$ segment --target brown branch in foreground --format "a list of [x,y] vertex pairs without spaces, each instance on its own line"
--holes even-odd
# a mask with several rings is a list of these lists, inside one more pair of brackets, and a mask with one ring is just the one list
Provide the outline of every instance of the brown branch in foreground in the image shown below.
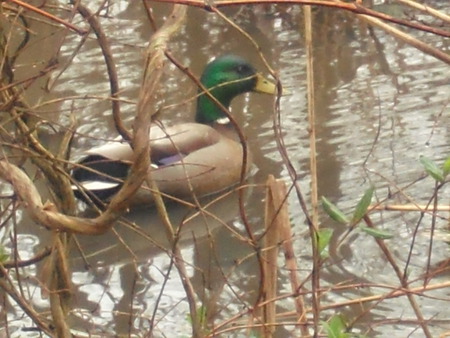
[[45,11],[38,8],[23,1],[17,0],[10,0],[8,1],[14,3],[17,5],[23,8],[30,10],[51,20],[61,24],[74,31],[81,35],[83,35],[87,33],[85,30],[81,29],[70,23]]
[[[353,306],[362,306],[368,303],[381,301],[405,296],[409,294],[426,297],[426,292],[437,290],[442,290],[450,288],[450,281],[440,283],[424,285],[418,287],[405,289],[405,288],[383,284],[365,283],[360,283],[340,285],[336,286],[323,288],[319,291],[322,295],[326,295],[327,292],[332,292],[350,290],[354,290],[370,288],[376,288],[389,289],[389,292],[336,302],[329,304],[321,305],[321,311],[332,310],[336,312],[343,308],[347,308]],[[233,321],[233,325],[226,327],[224,325],[216,326],[216,328],[220,328],[214,332],[214,337],[221,336],[225,333],[240,330],[238,329],[248,328],[248,323],[241,324],[237,319],[243,315],[239,314],[233,317],[229,322]],[[291,318],[298,318],[298,311],[287,311],[276,314],[279,324],[286,322],[281,322],[282,319]],[[296,294],[284,294],[276,299],[280,300],[296,296]],[[301,292],[301,296],[308,296],[312,291]],[[305,313],[312,313],[313,309],[309,307],[305,309]],[[286,325],[295,325],[298,323],[289,323]],[[254,327],[260,327],[262,324],[251,326]]]
[[53,204],[43,204],[39,192],[31,180],[21,169],[5,160],[0,160],[0,178],[6,181],[12,185],[15,192],[24,203],[27,211],[33,220],[47,228],[52,230],[94,235],[106,232],[109,228],[109,225],[117,218],[112,218],[112,213],[105,213],[93,220],[68,216],[58,212]]
[[419,10],[424,12],[429,15],[433,16],[440,19],[441,20],[450,23],[450,16],[431,7],[430,6],[421,4],[411,0],[396,0],[399,2],[403,4]]
[[368,208],[370,210],[396,211],[412,211],[423,212],[446,211],[450,211],[450,206],[448,205],[439,205],[435,206],[431,205],[427,205],[405,204],[392,204],[380,205],[376,204],[378,205],[373,205]]
[[[31,258],[26,260],[20,260],[6,261],[2,263],[2,264],[5,269],[30,266],[37,263],[44,259],[46,257],[50,255],[52,251],[52,249],[48,247],[46,247],[41,251]],[[1,273],[0,276],[1,278]]]
[[450,55],[445,52],[435,48],[426,43],[402,31],[397,28],[390,25],[383,21],[378,18],[368,15],[359,15],[360,18],[371,25],[381,29],[398,39],[399,39],[421,51],[438,59],[449,64],[450,64]]
[[[28,212],[33,220],[52,230],[92,235],[97,235],[105,233],[127,208],[129,198],[139,189],[147,175],[149,164],[149,132],[151,120],[151,113],[146,109],[142,109],[145,105],[147,94],[155,85],[155,78],[151,78],[151,81],[144,81],[141,89],[141,93],[138,104],[138,110],[134,126],[134,135],[133,144],[134,154],[129,176],[123,185],[121,190],[117,193],[105,211],[97,217],[92,219],[68,216],[57,211],[55,206],[51,204],[43,204],[39,193],[31,180],[24,172],[14,165],[5,160],[0,160],[0,177],[10,183],[13,187],[16,193],[25,203]],[[147,73],[155,72],[155,68],[148,68]]]
[[[419,295],[425,296],[425,292],[435,290],[448,289],[450,286],[450,281],[445,281],[447,282],[424,285],[418,287],[405,289],[401,287],[394,287],[387,285],[367,283],[361,283],[346,285],[330,288],[320,290],[321,294],[326,294],[326,292],[353,289],[366,288],[371,287],[386,288],[391,290],[390,292],[386,293],[362,297],[333,303],[324,305],[321,308],[322,311],[331,310],[335,310],[355,305],[361,306],[365,303],[372,302],[400,297],[410,294],[421,296]],[[296,312],[291,311],[280,314],[281,317],[288,317],[297,316]],[[309,313],[312,311],[311,306],[305,310]],[[284,298],[293,296],[289,294],[284,296]]]

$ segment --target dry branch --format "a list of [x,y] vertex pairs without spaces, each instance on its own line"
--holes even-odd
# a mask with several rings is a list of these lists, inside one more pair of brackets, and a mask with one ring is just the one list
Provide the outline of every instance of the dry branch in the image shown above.
[[[10,261],[6,261],[2,263],[3,267],[6,269],[20,267],[24,267],[28,266],[33,265],[41,261],[50,255],[52,251],[50,248],[46,247],[38,253],[33,257],[29,259],[25,260],[17,260],[15,259]],[[0,276],[1,278],[1,273]]]
[[23,8],[30,10],[51,20],[61,24],[74,31],[81,35],[83,35],[87,33],[85,30],[81,29],[70,23],[41,9],[27,3],[23,1],[17,0],[10,0],[8,1],[14,3],[17,5]]
[[[152,114],[146,107],[158,81],[162,68],[161,64],[148,63],[138,103],[138,110],[134,125],[134,136],[132,144],[134,151],[133,163],[131,167],[129,176],[124,183],[122,188],[113,199],[106,210],[96,218],[91,219],[69,216],[57,211],[56,207],[51,204],[43,204],[39,193],[33,183],[24,172],[7,160],[0,161],[0,177],[10,183],[19,197],[25,202],[27,210],[33,220],[52,230],[83,234],[96,235],[105,233],[127,208],[127,201],[140,187],[147,175],[149,164],[149,132]],[[35,139],[21,119],[17,118],[18,124],[24,133],[29,136],[31,145],[46,158],[55,163],[56,159]],[[166,32],[153,37],[152,48],[157,48],[163,39],[171,35]],[[49,168],[46,172],[50,174],[55,171]],[[156,71],[157,76],[151,75]],[[67,186],[62,184],[59,186]]]
[[401,204],[391,204],[381,205],[377,204],[369,207],[369,210],[374,210],[397,211],[412,211],[423,212],[446,211],[450,211],[450,206],[448,205],[439,205],[435,207],[435,206],[431,205]]
[[[334,310],[355,305],[359,305],[370,302],[375,302],[404,296],[408,294],[411,294],[424,297],[427,291],[446,289],[450,288],[450,282],[447,281],[442,283],[430,284],[418,287],[405,289],[401,287],[395,287],[388,285],[369,284],[365,283],[348,285],[337,286],[324,290],[326,289],[321,290],[322,295],[327,293],[325,292],[362,288],[375,287],[391,289],[391,291],[386,293],[368,296],[324,305],[322,305],[321,310],[324,311],[333,309]],[[284,317],[289,317],[296,316],[297,312],[289,312],[282,315]],[[312,312],[312,308],[308,307],[305,311]]]
[[112,217],[112,212],[105,216],[100,216],[93,220],[69,216],[63,214],[58,212],[53,204],[43,204],[39,192],[29,177],[21,169],[3,159],[0,163],[0,177],[11,184],[15,192],[24,203],[26,210],[30,215],[33,220],[49,229],[57,231],[63,231],[86,234],[101,234],[108,230],[110,225],[118,216]]
[[429,15],[431,15],[445,22],[450,23],[450,16],[427,5],[424,5],[415,1],[409,0],[396,0],[399,2],[406,5],[424,12],[425,13]]
[[[427,54],[432,56],[446,63],[450,64],[450,55],[425,43],[414,37],[384,22],[378,18],[367,15],[357,15],[366,22],[374,26],[383,30],[389,34]],[[450,31],[449,34],[450,37]]]
[[[402,286],[406,290],[410,289],[407,283],[407,276],[402,273],[395,259],[393,254],[383,240],[378,238],[374,238],[376,242],[394,271]],[[415,297],[411,292],[407,292],[406,295],[413,310],[417,318],[422,329],[423,333],[427,338],[431,338],[432,336],[427,322],[424,318],[422,311]],[[363,217],[363,218],[368,227],[375,228],[369,216],[367,215]]]

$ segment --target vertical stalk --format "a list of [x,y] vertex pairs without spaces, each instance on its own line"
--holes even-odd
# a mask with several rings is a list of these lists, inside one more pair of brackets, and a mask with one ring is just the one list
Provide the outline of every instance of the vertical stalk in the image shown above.
[[318,202],[317,179],[316,147],[315,126],[315,106],[314,83],[313,55],[312,34],[312,27],[311,6],[304,6],[305,41],[307,60],[307,87],[308,109],[309,130],[310,142],[310,161],[311,183],[311,201],[312,213],[310,231],[312,243],[313,259],[312,284],[313,308],[314,338],[318,333],[318,329],[320,309],[320,300],[318,292],[320,288],[320,277],[319,273],[320,265],[320,256],[318,250],[316,238],[319,230],[318,219]]
[[275,180],[274,175],[269,175],[266,184],[265,215],[265,235],[263,239],[264,249],[262,253],[264,277],[262,288],[262,300],[263,305],[260,309],[262,313],[262,321],[261,336],[267,338],[272,337],[275,330],[276,316],[276,304],[278,269],[277,260],[279,249],[279,243],[280,233],[283,223],[289,222],[287,207],[285,197],[287,193],[285,183],[281,180]]

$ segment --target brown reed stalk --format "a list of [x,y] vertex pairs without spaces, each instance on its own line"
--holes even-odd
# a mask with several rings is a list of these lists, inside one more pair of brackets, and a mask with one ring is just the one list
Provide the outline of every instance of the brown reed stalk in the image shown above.
[[316,158],[317,154],[316,149],[316,130],[315,125],[316,121],[315,114],[314,70],[313,63],[314,56],[313,49],[313,42],[311,6],[304,6],[305,38],[307,68],[307,88],[308,110],[309,134],[310,161],[311,187],[311,223],[309,229],[312,248],[312,252],[313,266],[311,276],[312,299],[313,309],[314,336],[318,336],[320,313],[320,299],[318,291],[320,288],[320,272],[321,260],[316,238],[319,232],[318,203],[318,188],[317,165]]
[[284,222],[288,221],[287,204],[283,202],[286,195],[286,188],[283,181],[275,179],[273,175],[269,175],[266,184],[265,213],[265,234],[263,240],[263,250],[262,255],[264,276],[261,301],[262,305],[258,308],[261,312],[261,321],[263,325],[260,331],[262,337],[271,338],[275,329],[273,325],[276,321],[276,304],[277,288],[278,266],[277,262],[279,247],[280,228]]
[[[5,159],[0,165],[0,176],[13,185],[17,193],[28,206],[27,210],[36,222],[54,230],[90,234],[101,234],[108,230],[126,208],[128,198],[139,188],[147,173],[148,163],[143,160],[135,161],[131,168],[129,179],[125,183],[123,189],[118,193],[105,211],[95,219],[86,219],[68,216],[66,212],[62,213],[52,206],[43,204],[36,188],[23,172]],[[46,175],[60,198],[66,205],[62,210],[74,210],[75,203],[71,191],[69,182],[64,169],[59,166],[59,160],[46,150],[23,120],[22,115],[12,109],[11,112],[19,130],[26,136],[30,149],[38,154],[30,157]],[[140,121],[135,126],[136,136],[133,143],[136,151],[136,158],[147,158],[142,153],[148,154],[145,139],[148,139],[148,132],[151,119],[146,111],[141,111],[136,118]],[[2,94],[5,105],[16,100],[20,97],[20,92],[3,90]],[[148,86],[142,90],[148,90]]]

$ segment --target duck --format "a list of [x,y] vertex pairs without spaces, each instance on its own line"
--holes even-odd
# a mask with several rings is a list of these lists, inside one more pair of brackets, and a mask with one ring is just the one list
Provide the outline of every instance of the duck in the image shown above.
[[[151,165],[149,169],[151,177],[156,183],[163,196],[181,200],[191,199],[193,192],[197,198],[214,194],[235,186],[240,182],[243,163],[243,148],[233,124],[220,106],[199,87],[195,117],[195,121],[167,126],[161,123],[152,123],[150,133]],[[87,203],[104,205],[119,191],[128,174],[131,164],[133,152],[128,142],[118,139],[86,151],[81,160],[72,168],[71,175],[73,182],[72,189],[76,197]],[[258,72],[253,65],[240,56],[227,54],[216,58],[207,64],[200,78],[200,83],[222,106],[228,109],[233,99],[243,93],[254,92],[275,95],[277,90],[276,85]],[[132,205],[152,204],[153,194],[145,183],[128,203]],[[246,162],[246,173],[250,171],[252,161],[250,153]]]

